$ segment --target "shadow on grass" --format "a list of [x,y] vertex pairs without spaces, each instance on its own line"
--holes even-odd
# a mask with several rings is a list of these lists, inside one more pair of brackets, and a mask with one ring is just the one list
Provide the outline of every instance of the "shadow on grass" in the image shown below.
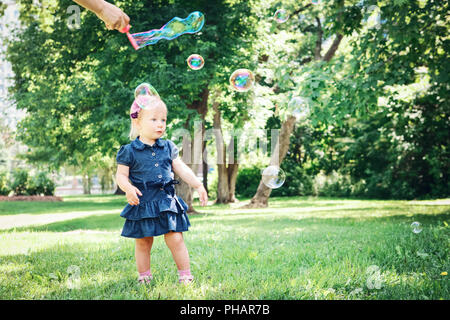
[[[286,228],[316,225],[328,225],[345,227],[363,223],[389,223],[393,224],[406,223],[410,223],[414,221],[419,221],[423,225],[435,223],[437,221],[445,221],[450,219],[450,210],[432,214],[410,213],[407,214],[391,213],[393,211],[405,211],[401,208],[395,207],[378,207],[376,216],[369,214],[376,208],[372,207],[358,208],[344,208],[338,207],[328,209],[302,212],[284,213],[278,216],[276,212],[258,212],[258,210],[253,210],[251,212],[241,211],[235,214],[211,213],[201,213],[188,216],[194,226],[201,227],[215,222],[225,226],[238,229],[241,228],[247,229],[251,227],[254,232],[266,232],[280,230]],[[38,226],[29,226],[0,230],[0,233],[17,232],[64,232],[82,229],[88,229],[110,231],[122,228],[125,221],[118,213],[95,215],[95,213],[90,216],[61,221]],[[328,213],[333,214],[333,211],[344,211],[350,215],[331,217],[322,215]],[[356,216],[352,216],[354,211]]]
[[50,223],[48,224],[37,226],[31,226],[7,229],[8,230],[0,230],[0,233],[17,232],[66,232],[76,230],[96,230],[109,231],[116,230],[122,228],[124,223],[125,219],[121,217],[116,213],[112,214],[92,215],[91,216]]
[[102,195],[103,196],[95,195],[85,196],[77,198],[73,197],[69,198],[64,198],[64,201],[60,202],[42,202],[38,201],[32,202],[21,201],[7,202],[0,202],[0,216],[23,214],[36,214],[61,213],[94,210],[92,211],[101,210],[111,210],[125,207],[127,202],[124,196]]

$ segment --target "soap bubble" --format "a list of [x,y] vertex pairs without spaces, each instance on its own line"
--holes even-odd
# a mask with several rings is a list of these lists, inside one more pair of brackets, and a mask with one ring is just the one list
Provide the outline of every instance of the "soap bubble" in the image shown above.
[[412,231],[417,234],[418,232],[419,234],[422,230],[422,227],[420,223],[416,221],[411,224]]
[[305,15],[301,14],[299,14],[298,17],[298,22],[303,23],[305,20],[306,22],[307,17]]
[[366,274],[369,275],[375,274],[380,272],[380,270],[379,266],[376,265],[373,265],[369,266],[366,270]]
[[139,95],[135,100],[139,107],[143,109],[147,109],[149,108],[151,104],[153,99],[154,99],[154,96],[148,95]]
[[135,90],[135,97],[136,99],[139,95],[143,95],[158,96],[159,98],[159,95],[155,88],[151,85],[147,83],[143,83],[139,85],[138,85]]
[[187,63],[190,69],[191,68],[193,70],[198,70],[204,67],[204,60],[202,56],[197,54],[191,54],[187,59]]
[[132,34],[128,34],[128,37],[133,46],[137,50],[145,46],[154,44],[163,39],[168,40],[172,40],[182,35],[187,33],[191,34],[199,32],[202,28],[205,22],[204,14],[198,11],[190,13],[187,18],[183,19],[175,17],[159,29],[153,29],[148,31],[137,33]]
[[277,166],[272,165],[265,168],[262,172],[262,180],[264,184],[268,187],[272,189],[275,189],[280,187],[284,184],[286,176],[284,171],[279,167]]
[[51,280],[56,280],[57,281],[58,280],[58,276],[53,273],[51,273],[50,272],[49,277]]
[[289,114],[293,115],[298,120],[302,120],[304,119],[308,116],[310,112],[308,100],[304,98],[296,96],[292,98],[288,104],[288,110]]
[[366,275],[368,275],[368,277],[366,281],[366,285],[368,289],[380,289],[382,285],[383,281],[381,274],[380,268],[376,265],[370,265],[366,270]]
[[349,295],[351,296],[355,295],[359,295],[359,294],[363,293],[363,289],[359,287],[357,288],[352,291],[351,291]]
[[381,27],[381,10],[378,6],[374,5],[368,6],[367,13],[369,16],[367,20],[367,22],[369,29],[375,28],[376,29],[380,29]]
[[279,9],[275,12],[274,17],[275,19],[278,23],[282,23],[286,22],[289,18],[289,16],[285,9]]
[[140,108],[144,109],[148,109],[151,104],[151,100],[155,97],[159,97],[159,95],[155,88],[151,85],[147,83],[143,83],[139,85],[138,85],[135,90],[135,101]]
[[67,280],[67,285],[69,289],[79,289],[80,287],[80,280],[81,282],[80,275],[80,270],[79,266],[75,265],[72,265],[67,268],[67,273],[69,274],[69,278]]
[[253,85],[255,79],[253,74],[250,70],[246,69],[238,69],[232,73],[229,80],[231,85],[236,91],[243,92],[248,91]]

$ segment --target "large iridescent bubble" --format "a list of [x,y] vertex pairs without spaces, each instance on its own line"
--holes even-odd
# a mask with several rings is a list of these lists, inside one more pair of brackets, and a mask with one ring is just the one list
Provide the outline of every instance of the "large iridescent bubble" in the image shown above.
[[250,70],[246,69],[239,69],[235,71],[234,71],[230,77],[229,81],[233,89],[240,92],[244,92],[250,90],[254,83],[255,79],[253,74]]
[[187,59],[187,63],[190,69],[191,68],[193,70],[198,70],[204,67],[204,60],[202,56],[197,54],[191,54]]
[[288,113],[296,118],[296,120],[303,120],[307,118],[309,116],[310,112],[309,104],[308,100],[302,97],[296,96],[290,100],[290,101],[288,105]]
[[279,9],[275,12],[274,17],[274,18],[278,23],[282,23],[286,22],[289,18],[289,16],[285,9]]
[[190,34],[198,32],[201,30],[205,22],[205,18],[202,12],[196,11],[189,14],[187,18],[183,19],[175,17],[159,29],[154,29],[144,32],[131,34],[127,33],[128,38],[133,46],[136,50],[148,45],[156,44],[160,39],[172,40],[184,34]]
[[136,98],[141,95],[148,95],[155,96],[159,97],[159,95],[155,88],[151,85],[148,83],[142,83],[136,87],[135,90],[134,96]]
[[275,189],[280,187],[284,184],[286,176],[284,171],[279,167],[274,165],[273,165],[266,167],[262,172],[262,181],[268,188]]
[[151,85],[147,83],[142,83],[136,87],[135,92],[135,101],[138,106],[142,109],[148,109],[151,104],[152,99],[155,97],[159,97],[159,95],[155,88]]

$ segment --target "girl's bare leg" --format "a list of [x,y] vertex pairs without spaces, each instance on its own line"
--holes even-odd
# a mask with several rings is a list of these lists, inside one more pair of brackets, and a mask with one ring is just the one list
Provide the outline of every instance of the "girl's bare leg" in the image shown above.
[[142,273],[150,270],[150,255],[153,242],[153,237],[146,237],[144,238],[136,239],[135,250],[135,254],[137,269],[139,273]]
[[174,260],[177,266],[178,270],[186,270],[190,269],[190,264],[188,251],[185,245],[182,233],[180,232],[169,232],[164,235],[164,237],[166,244],[170,250],[172,254]]

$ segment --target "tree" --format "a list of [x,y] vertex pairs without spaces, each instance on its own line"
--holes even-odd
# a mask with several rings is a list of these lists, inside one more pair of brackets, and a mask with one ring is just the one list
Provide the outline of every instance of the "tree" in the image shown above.
[[[447,159],[449,154],[448,145],[450,138],[448,130],[449,125],[448,90],[449,58],[448,54],[449,42],[447,38],[448,28],[445,24],[445,17],[448,10],[448,3],[429,1],[394,1],[393,3],[385,2],[380,6],[381,16],[381,23],[379,27],[368,30],[353,45],[350,76],[339,84],[338,89],[333,96],[338,108],[349,109],[349,104],[364,104],[359,110],[360,125],[352,130],[357,140],[347,152],[346,157],[355,159],[348,170],[356,180],[366,181],[366,196],[387,197],[412,199],[416,197],[431,196],[436,197],[448,195],[450,170]],[[348,93],[345,97],[337,92]]]
[[[352,158],[354,177],[366,178],[370,175],[374,185],[387,190],[383,197],[398,196],[410,198],[430,191],[434,184],[434,194],[446,195],[441,191],[448,188],[449,167],[444,159],[448,156],[448,130],[442,129],[448,126],[448,109],[445,105],[448,95],[448,42],[445,35],[448,31],[443,18],[449,4],[442,5],[435,2],[407,1],[378,2],[380,15],[376,27],[371,27],[368,22],[371,7],[378,3],[372,0],[343,5],[342,1],[329,2],[323,12],[329,12],[325,20],[315,18],[315,29],[308,25],[304,31],[316,32],[316,40],[307,42],[314,48],[308,56],[303,56],[299,59],[302,66],[300,87],[303,96],[309,97],[312,103],[311,123],[342,128],[348,126],[350,121],[368,125],[357,126],[360,133],[373,137],[366,130],[374,130],[381,141],[366,144],[366,148],[355,154],[353,147],[344,153],[347,160]],[[405,91],[407,86],[417,83],[425,77],[421,73],[429,76],[430,88],[417,95],[413,94],[406,100],[398,95],[397,91]],[[263,192],[265,187],[261,184],[250,206],[265,206],[270,190]],[[321,37],[332,33],[336,35],[327,53],[321,56]],[[351,46],[345,48],[345,55],[336,56],[336,50],[345,38],[339,35],[346,35]],[[362,175],[365,165],[379,168]],[[406,152],[399,152],[398,145],[408,146]],[[391,137],[399,136],[405,143]],[[308,21],[308,17],[302,17],[303,21]],[[379,156],[370,158],[371,153]],[[374,128],[375,120],[379,123]],[[336,59],[329,60],[334,55]]]
[[[320,69],[334,57],[345,34],[349,34],[355,27],[348,24],[346,18],[352,15],[358,17],[354,7],[344,7],[344,1],[334,1],[318,8],[309,3],[297,4],[286,0],[286,6],[290,6],[294,17],[301,14],[304,19],[293,25],[280,32],[281,37],[300,46],[301,42],[298,36],[298,30],[310,34],[308,41],[309,46],[302,48],[290,54],[279,52],[279,48],[268,48],[265,53],[269,62],[275,70],[275,77],[269,80],[269,84],[272,84],[273,97],[287,105],[286,98],[292,98],[294,92],[298,90],[292,90],[292,85],[298,79],[301,72],[292,68],[303,68],[305,64],[310,63],[312,69],[316,68]],[[288,113],[284,106],[283,118],[278,141],[273,149],[269,165],[280,165],[287,153],[296,118]],[[255,194],[246,208],[267,207],[271,189],[264,184],[262,179]],[[318,100],[318,92],[322,89],[319,85],[319,81],[323,82],[325,77],[309,77],[315,90],[314,95],[310,95],[310,100]],[[323,53],[322,42],[326,39],[334,38],[328,49]],[[326,19],[326,24],[322,25],[322,14],[329,15]],[[310,16],[308,21],[306,14]],[[275,10],[271,8],[271,13]],[[271,57],[275,61],[270,61]]]
[[[19,125],[17,137],[30,147],[29,159],[48,161],[55,169],[67,164],[78,166],[89,165],[89,159],[100,155],[114,158],[120,145],[127,143],[127,132],[129,128],[129,118],[128,111],[133,99],[133,90],[141,82],[149,82],[155,87],[169,108],[168,134],[182,127],[185,119],[190,119],[190,125],[197,119],[204,120],[208,104],[209,86],[228,81],[226,69],[231,69],[239,57],[236,53],[247,45],[244,40],[247,33],[247,23],[251,2],[245,1],[166,1],[145,3],[141,2],[123,1],[120,6],[133,20],[131,32],[159,28],[174,16],[185,17],[191,12],[199,9],[205,14],[206,24],[200,33],[183,36],[171,41],[162,41],[134,52],[126,37],[116,32],[107,31],[95,15],[88,12],[81,13],[79,29],[68,28],[66,7],[74,4],[68,0],[42,2],[37,7],[32,0],[22,0],[20,19],[23,27],[15,32],[15,37],[9,44],[7,58],[11,62],[15,77],[14,97],[18,108],[27,111],[28,115]],[[188,70],[185,59],[193,52],[203,55],[206,60],[205,67],[198,71]]]

